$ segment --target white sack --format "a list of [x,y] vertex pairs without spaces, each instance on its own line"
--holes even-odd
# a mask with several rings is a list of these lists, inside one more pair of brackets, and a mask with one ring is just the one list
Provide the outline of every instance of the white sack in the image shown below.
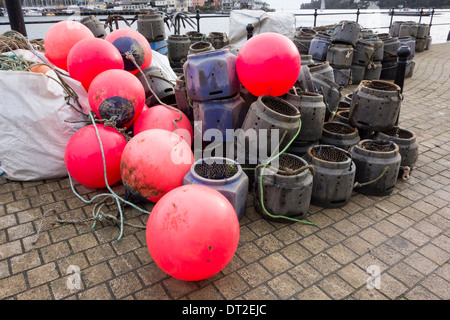
[[284,35],[293,41],[295,34],[295,25],[296,21],[294,13],[272,12],[267,12],[260,10],[232,10],[230,14],[229,25],[229,38],[231,50],[236,51],[240,49],[247,39],[247,25],[251,23],[254,27],[253,34],[255,35],[267,32],[275,32]]
[[[58,82],[47,76],[57,79],[56,73],[52,70],[45,74],[23,71],[0,71],[0,172],[5,171],[5,177],[12,180],[24,181],[57,178],[68,175],[64,161],[65,148],[71,136],[85,124],[83,123],[69,123],[64,120],[75,121],[85,120],[83,116],[67,104],[65,99],[66,93]],[[89,113],[89,107],[87,93],[80,83],[68,77],[64,77],[65,80],[78,95],[84,113]],[[29,51],[17,49],[16,53],[21,54],[29,60],[40,61]]]

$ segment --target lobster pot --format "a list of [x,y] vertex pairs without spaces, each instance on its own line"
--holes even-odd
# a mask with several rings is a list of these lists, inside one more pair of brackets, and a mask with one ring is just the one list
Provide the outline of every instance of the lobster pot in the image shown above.
[[415,51],[418,52],[423,52],[425,49],[427,39],[425,38],[416,38],[415,41]]
[[334,74],[333,69],[330,65],[328,61],[323,61],[325,62],[320,62],[309,66],[309,70],[311,74],[320,74],[328,78],[332,81],[334,81]]
[[342,149],[347,150],[352,146],[358,143],[360,139],[357,128],[354,128],[347,124],[333,121],[324,123],[322,135],[320,139],[320,143],[326,145],[333,145]]
[[349,114],[351,112],[348,110],[344,110],[344,109],[342,110],[338,110],[333,120],[333,122],[338,122],[346,124],[350,123],[348,121]]
[[314,28],[302,27],[297,27],[296,30],[295,35],[298,36],[313,37],[317,34],[316,30],[312,29]]
[[416,22],[412,21],[394,21],[391,27],[390,33],[392,37],[410,37],[408,36],[416,37],[417,35],[418,29],[418,25]]
[[328,48],[329,47],[331,43],[330,36],[326,34],[316,34],[312,40],[311,41],[309,50],[308,54],[311,55],[314,60],[319,61],[325,61],[327,56]]
[[92,15],[91,15],[87,17],[86,17],[81,20],[81,23],[87,27],[93,34],[96,38],[100,38],[104,39],[105,38],[107,34],[105,30],[104,25],[96,16]]
[[329,46],[326,59],[333,68],[342,69],[350,68],[353,60],[354,50],[352,45],[340,44],[334,44],[334,43]]
[[361,141],[350,149],[350,153],[356,166],[355,182],[357,182],[355,189],[358,193],[377,196],[389,195],[394,189],[400,169],[401,159],[398,145],[393,142],[384,142],[367,139]]
[[351,93],[347,94],[343,97],[343,99],[342,100],[349,104],[349,108],[350,106],[350,102],[351,104],[353,94]]
[[215,49],[220,49],[228,45],[229,44],[229,40],[226,33],[218,32],[210,32],[206,39],[206,41],[210,42]]
[[378,61],[379,61],[383,60],[384,54],[384,41],[381,39],[374,39],[370,38],[372,39],[367,39],[366,41],[373,44],[374,48],[373,60]]
[[389,61],[382,61],[382,68],[380,76],[380,79],[387,80],[394,80],[396,75],[397,65],[397,61],[395,60],[391,60]]
[[352,64],[351,68],[352,80],[352,84],[359,84],[365,77],[365,73],[366,67],[364,66],[353,64]]
[[[221,132],[222,137],[222,141],[226,142],[234,137],[227,135],[226,129],[231,129],[235,130],[241,127],[247,112],[246,103],[239,93],[230,98],[201,101],[193,101],[193,105],[194,121],[201,122],[201,137],[202,135],[204,141],[216,141],[215,133]],[[195,130],[200,130],[199,126],[195,126]],[[206,132],[211,129],[216,129],[213,131]]]
[[405,72],[405,78],[409,78],[412,77],[414,71],[415,65],[415,61],[413,60],[408,60],[406,65]]
[[353,162],[350,153],[345,150],[339,148],[331,145],[320,145],[311,146],[304,157],[307,162],[314,166],[313,190],[311,197],[311,204],[328,208],[332,208],[341,207],[347,204],[352,195],[354,181],[356,170],[355,164]]
[[382,62],[380,61],[374,61],[367,66],[366,66],[364,78],[366,80],[379,80],[381,75],[382,67]]
[[351,45],[355,47],[361,29],[359,24],[354,21],[341,21],[335,27],[331,36],[331,41],[334,43],[342,43]]
[[197,160],[192,166],[183,179],[183,185],[195,184],[204,185],[214,189],[221,193],[233,206],[239,220],[242,218],[245,213],[247,206],[247,196],[249,185],[249,179],[243,171],[241,166],[235,160],[219,157],[211,157]]
[[300,132],[295,141],[315,141],[319,140],[322,134],[322,129],[325,118],[326,107],[323,101],[323,96],[317,93],[309,92],[299,92],[296,96],[291,89],[284,97],[285,100],[295,106],[300,112],[302,122]]
[[173,67],[179,68],[182,67],[184,60],[187,57],[191,42],[188,36],[184,35],[170,35],[167,40],[168,48],[168,55],[169,61]]
[[191,42],[191,44],[193,44],[197,42],[204,41],[206,37],[206,35],[202,33],[194,31],[188,31],[190,32],[186,32],[186,34],[189,38]]
[[201,101],[225,98],[236,95],[241,89],[241,84],[236,71],[236,56],[231,53],[229,49],[221,49],[219,50],[204,52],[193,55],[189,55],[186,62],[183,67],[186,77],[186,82],[189,96],[192,100]]
[[390,130],[375,133],[373,140],[380,141],[392,141],[397,144],[399,148],[399,152],[401,156],[401,167],[400,172],[402,172],[404,168],[408,167],[411,171],[412,170],[417,160],[419,152],[419,146],[417,141],[416,136],[412,131],[404,129],[397,127],[395,127]]
[[405,46],[409,47],[410,51],[410,54],[409,59],[412,59],[415,55],[415,48],[416,42],[414,38],[410,37],[401,37],[399,39],[401,46]]
[[151,89],[162,102],[168,104],[175,104],[176,100],[174,86],[170,81],[165,80],[165,75],[159,67],[154,66],[150,66],[150,67],[143,69],[141,74],[140,72],[136,74],[137,77],[140,81],[145,89],[146,99],[146,105],[150,107],[157,104],[160,104],[156,97],[153,94],[148,87],[147,81]]
[[290,145],[286,151],[288,153],[293,154],[300,157],[303,157],[306,153],[309,148],[316,145],[320,144],[319,140],[311,142],[312,141],[302,141],[294,140]]
[[338,105],[342,97],[342,87],[333,81],[326,77],[320,74],[312,74],[312,81],[315,88],[318,93],[322,94],[323,98],[326,108],[325,121],[329,121],[328,120],[332,113],[337,111]]
[[431,48],[432,39],[431,35],[429,35],[426,40],[425,50],[429,50],[430,46]]
[[311,42],[314,36],[312,35],[299,35],[297,32],[296,35],[294,37],[293,42],[301,55],[309,55],[310,45],[311,47]]
[[[313,179],[312,169],[305,160],[295,155],[287,153],[283,153],[278,159],[278,165],[269,165],[264,169],[258,168],[255,176],[254,197],[254,205],[255,209],[263,218],[279,222],[287,222],[286,217],[297,219],[302,219],[307,215],[310,204],[312,191]],[[266,210],[263,209],[262,204],[263,203]]]
[[311,55],[305,54],[301,54],[301,63],[302,67],[312,65],[314,64],[314,61]]
[[392,37],[390,38],[386,38],[384,41],[384,50],[383,61],[397,60],[397,51],[400,47],[401,45],[400,40],[396,37]]
[[348,85],[352,84],[351,68],[342,68],[344,69],[333,68],[334,77],[334,81],[339,85],[343,87],[348,87]]
[[300,123],[300,113],[298,109],[290,103],[280,98],[264,95],[258,97],[257,101],[253,103],[247,113],[238,137],[239,141],[244,144],[245,150],[249,150],[251,154],[257,154],[259,159],[266,158],[275,153],[277,148],[281,151],[293,138],[297,133]]
[[356,44],[355,52],[354,53],[352,63],[353,64],[359,65],[366,66],[373,60],[374,52],[375,52],[374,48],[374,44],[368,41],[364,40],[358,40]]
[[193,54],[197,54],[202,52],[206,52],[215,50],[211,43],[209,42],[204,41],[200,41],[192,44],[191,45],[189,48],[188,55]]
[[428,36],[430,27],[428,24],[422,24],[422,23],[418,25],[417,35],[413,36],[415,37],[420,38],[426,38]]
[[295,84],[295,87],[299,87],[302,91],[311,92],[315,92],[315,90],[314,86],[312,82],[312,78],[309,67],[305,65],[301,67],[300,73],[297,80]]
[[401,101],[401,90],[399,86],[391,82],[379,80],[363,80],[353,93],[349,118],[349,123],[353,126],[365,130],[381,131],[388,130],[394,127],[400,111]]
[[176,99],[177,108],[183,112],[187,117],[190,121],[193,121],[193,110],[191,106],[189,104],[186,92],[186,89],[184,75],[182,75],[177,78],[176,83],[174,87],[175,101]]
[[158,13],[151,13],[147,14],[142,14],[138,15],[137,24],[137,31],[141,34],[146,38],[148,42],[156,42],[165,40],[166,37],[164,21],[162,15]]

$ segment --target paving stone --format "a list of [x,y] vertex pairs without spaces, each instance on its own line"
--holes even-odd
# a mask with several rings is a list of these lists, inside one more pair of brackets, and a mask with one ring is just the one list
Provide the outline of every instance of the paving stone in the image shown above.
[[115,297],[119,299],[125,297],[125,296],[138,291],[143,287],[137,276],[132,272],[126,274],[113,279],[109,281],[109,285]]
[[42,264],[37,250],[32,250],[34,251],[27,252],[25,253],[11,258],[11,267],[13,274],[14,274],[30,269],[34,268]]
[[110,292],[105,284],[101,284],[99,285],[94,287],[86,290],[80,293],[79,292],[78,299],[81,300],[112,300],[114,299]]
[[274,291],[277,296],[284,300],[289,298],[293,296],[301,290],[302,288],[300,284],[287,274],[284,273],[278,276],[267,282],[268,286]]
[[4,279],[0,279],[0,299],[3,299],[8,298],[14,295],[22,292],[26,290],[28,288],[27,287],[23,274],[19,274]]
[[325,294],[321,289],[316,286],[312,286],[306,289],[296,296],[296,299],[301,300],[309,300],[307,301],[314,300],[330,300],[330,297]]
[[318,287],[322,290],[333,299],[339,300],[343,299],[349,295],[353,292],[353,288],[341,278],[334,274],[330,274],[318,283]]
[[249,300],[276,300],[277,296],[270,290],[270,288],[265,285],[261,285],[256,288],[250,291],[246,294],[244,295],[244,299]]
[[[170,300],[170,297],[169,297],[164,289],[161,284],[155,284],[155,285],[144,289],[135,293],[135,297],[139,300]],[[214,299],[213,295],[210,299]],[[192,298],[195,299],[197,298]]]
[[215,281],[214,284],[222,295],[228,300],[233,299],[240,295],[245,293],[249,288],[247,284],[237,274],[233,273],[233,274],[228,275]]
[[281,273],[293,267],[293,264],[286,258],[278,252],[276,252],[266,257],[261,259],[260,262],[268,271],[274,275],[280,274]]
[[31,287],[35,287],[41,285],[45,283],[48,283],[53,280],[59,278],[59,274],[56,268],[56,264],[52,262],[30,270],[27,272],[27,276],[29,283]]
[[49,286],[48,284],[45,284],[38,287],[33,288],[17,295],[17,299],[22,301],[27,300],[52,300],[53,298],[50,291]]

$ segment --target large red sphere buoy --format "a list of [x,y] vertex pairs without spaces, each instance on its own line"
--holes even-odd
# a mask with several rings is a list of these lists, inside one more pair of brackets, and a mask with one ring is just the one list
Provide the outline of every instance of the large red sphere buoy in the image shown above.
[[96,38],[95,37],[92,32],[84,25],[76,21],[62,21],[53,25],[47,32],[44,39],[45,55],[55,66],[67,71],[67,58],[70,51],[75,44],[84,39]]
[[[152,55],[152,51],[151,47],[149,43],[143,35],[136,31],[131,29],[117,29],[106,36],[105,40],[110,42],[118,49],[121,54],[123,58],[124,64],[124,69],[129,72],[133,74],[139,73],[139,69],[145,69],[151,65]],[[132,54],[139,68],[137,68],[133,61],[126,57],[127,52]]]
[[154,129],[162,129],[175,132],[174,120],[180,119],[180,112],[181,114],[181,120],[176,121],[177,129],[176,133],[180,135],[191,147],[193,139],[193,129],[189,120],[185,114],[180,111],[172,110],[165,106],[161,105],[157,105],[149,108],[141,113],[135,121],[133,126],[134,134],[138,134],[145,130]]
[[116,47],[109,42],[99,38],[94,38],[92,39],[84,39],[75,44],[70,51],[67,60],[67,64],[69,73],[72,78],[81,82],[86,91],[88,90],[91,83],[95,77],[104,71],[112,69],[124,69],[124,65],[122,57]]
[[[70,175],[78,182],[83,185],[93,188],[106,188],[104,172],[103,160],[99,141],[93,124],[80,128],[70,139],[65,150],[65,164]],[[96,124],[102,145],[105,158],[107,176],[108,184],[111,186],[121,180],[120,167],[120,159],[127,142],[123,135],[116,130],[110,127],[106,127],[102,124]]]
[[209,278],[224,268],[232,258],[238,246],[240,229],[237,215],[231,203],[220,193],[214,189],[201,185],[187,185],[175,189],[168,193],[154,206],[148,220],[146,230],[146,240],[150,254],[157,265],[168,274],[178,279],[190,281],[196,281]]
[[182,185],[183,178],[190,169],[194,161],[193,153],[190,147],[183,138],[172,132],[161,129],[150,129],[142,132],[134,136],[128,143],[122,155],[121,162],[121,170],[122,180],[126,189],[152,202],[156,202],[168,192]]
[[90,107],[96,114],[99,119],[110,119],[115,116],[116,126],[123,127],[129,127],[140,114],[145,104],[145,91],[141,82],[133,75],[126,71],[117,69],[114,69],[105,71],[100,74],[92,81],[88,91],[88,96]]
[[251,93],[256,96],[266,95],[275,96],[280,96],[286,94],[294,85],[297,80],[300,73],[301,63],[300,55],[295,45],[290,39],[283,35],[269,32],[256,35],[247,41],[241,48],[238,53],[236,64],[237,73],[240,80],[244,87]]

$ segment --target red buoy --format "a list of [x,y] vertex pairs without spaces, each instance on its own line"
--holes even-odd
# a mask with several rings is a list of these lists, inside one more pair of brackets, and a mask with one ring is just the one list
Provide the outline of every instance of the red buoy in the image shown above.
[[92,81],[88,91],[88,96],[90,107],[96,114],[99,119],[110,119],[115,116],[116,125],[120,127],[129,127],[140,114],[145,104],[145,91],[142,84],[137,77],[126,71],[117,69],[114,69],[105,71],[100,74]]
[[112,69],[124,69],[124,65],[122,57],[116,47],[109,42],[99,38],[94,38],[92,39],[84,39],[75,44],[69,53],[67,60],[68,69],[69,73],[72,78],[81,82],[86,91],[88,90],[91,83],[95,77],[104,71]]
[[241,82],[246,89],[255,96],[268,95],[277,97],[286,94],[294,85],[297,80],[300,73],[301,63],[300,55],[295,45],[290,39],[283,35],[269,32],[256,35],[247,41],[241,48],[238,53],[236,64],[236,68],[238,76]]
[[122,155],[121,162],[121,170],[122,180],[125,186],[129,191],[153,202],[157,202],[160,198],[173,189],[182,185],[183,178],[190,169],[194,161],[193,153],[189,145],[185,142],[183,138],[172,132],[160,129],[150,129],[142,132],[134,136],[128,143]]
[[[88,187],[95,188],[105,188],[106,184],[104,174],[103,160],[99,141],[93,124],[80,128],[70,139],[65,150],[65,162],[68,172],[77,182]],[[116,130],[110,127],[106,127],[102,124],[96,124],[102,144],[105,158],[108,183],[111,186],[121,180],[120,167],[120,159],[127,142],[123,135]]]
[[[125,70],[133,74],[139,73],[139,67],[141,70],[151,66],[152,52],[150,44],[143,35],[136,31],[131,29],[117,29],[106,36],[105,40],[110,42],[118,49],[122,56],[124,63],[124,70]],[[126,57],[126,53],[131,53],[133,56],[138,67],[137,68],[134,62]]]
[[67,71],[67,58],[70,51],[75,44],[84,39],[88,39],[95,38],[92,32],[85,26],[79,22],[73,21],[62,21],[53,25],[47,32],[44,39],[45,55],[55,66]]
[[193,139],[193,129],[189,120],[185,114],[180,111],[172,110],[165,106],[161,105],[157,105],[149,108],[141,113],[136,120],[133,127],[135,135],[145,130],[154,129],[162,129],[175,132],[175,127],[174,120],[178,120],[181,114],[181,120],[175,122],[177,126],[176,134],[180,135],[191,147]]
[[187,185],[175,189],[166,194],[153,208],[148,220],[146,230],[146,240],[150,254],[157,265],[168,274],[178,279],[190,281],[196,281],[205,279],[214,275],[224,268],[232,258],[238,246],[240,229],[237,215],[231,203],[220,193],[214,189],[201,185]]

